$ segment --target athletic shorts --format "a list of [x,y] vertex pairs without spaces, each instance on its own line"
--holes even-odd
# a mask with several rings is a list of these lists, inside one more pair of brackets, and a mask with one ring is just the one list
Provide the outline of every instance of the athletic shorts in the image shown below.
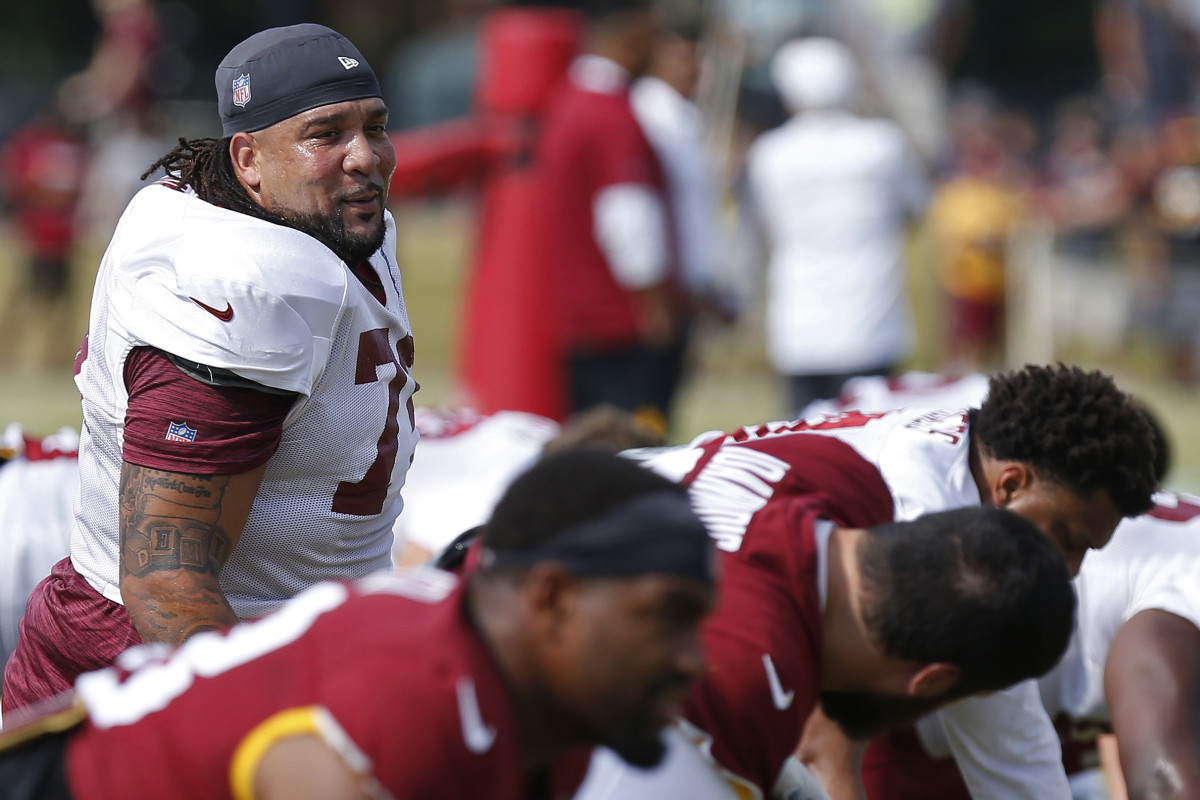
[[20,625],[20,639],[5,669],[3,688],[3,709],[5,713],[54,696],[73,687],[75,679],[84,672],[109,666],[122,651],[142,642],[124,607],[104,597],[74,570],[68,557],[54,565],[50,575],[35,587]]

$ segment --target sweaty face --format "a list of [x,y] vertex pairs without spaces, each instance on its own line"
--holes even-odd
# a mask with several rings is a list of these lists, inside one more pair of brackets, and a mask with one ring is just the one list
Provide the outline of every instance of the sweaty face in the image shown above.
[[1084,556],[1088,549],[1101,549],[1111,538],[1122,516],[1106,492],[1098,491],[1085,499],[1061,485],[1037,477],[1018,492],[1014,493],[1004,507],[1033,521],[1050,538],[1066,559],[1071,576],[1077,575]]
[[664,747],[659,737],[660,729],[675,716],[692,682],[702,676],[705,666],[698,625],[711,608],[712,590],[695,581],[657,575],[628,579],[591,579],[584,581],[563,650],[565,662],[556,672],[564,680],[557,689],[560,704],[571,709],[585,733],[636,766],[647,767],[657,764],[663,757]]
[[891,726],[914,721],[951,700],[950,696],[933,698],[927,697],[899,696],[869,692],[826,691],[821,693],[821,706],[827,717],[838,725],[849,738],[861,740],[872,738]]
[[317,107],[252,134],[255,142],[255,165],[259,173],[261,205],[299,229],[319,239],[351,266],[368,259],[382,244],[384,236],[384,212],[390,179],[397,161],[387,129],[388,112],[381,98],[369,98]]

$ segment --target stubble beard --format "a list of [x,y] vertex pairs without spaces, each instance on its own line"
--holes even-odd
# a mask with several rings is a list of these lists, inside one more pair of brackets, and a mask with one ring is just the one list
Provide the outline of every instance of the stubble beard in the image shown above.
[[279,214],[281,221],[285,224],[317,239],[349,266],[354,266],[365,262],[382,247],[385,235],[384,221],[382,211],[371,230],[363,234],[355,234],[348,231],[342,207],[338,207],[331,215],[308,214],[299,212],[285,211]]

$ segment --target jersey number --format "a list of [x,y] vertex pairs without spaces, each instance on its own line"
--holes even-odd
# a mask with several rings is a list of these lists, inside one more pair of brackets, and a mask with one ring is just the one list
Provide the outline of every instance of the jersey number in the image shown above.
[[332,512],[356,516],[372,516],[382,513],[397,453],[399,394],[408,381],[407,372],[396,359],[388,339],[388,329],[380,328],[363,332],[360,336],[355,383],[359,385],[378,381],[377,368],[389,364],[396,365],[396,376],[388,383],[389,399],[384,428],[377,442],[377,456],[360,481],[341,481],[333,498]]

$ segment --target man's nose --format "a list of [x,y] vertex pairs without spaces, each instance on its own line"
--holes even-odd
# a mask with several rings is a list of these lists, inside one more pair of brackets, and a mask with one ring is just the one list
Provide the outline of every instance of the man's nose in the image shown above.
[[353,135],[348,143],[343,163],[346,172],[358,172],[364,174],[370,174],[379,163],[380,159],[365,131],[358,131]]

